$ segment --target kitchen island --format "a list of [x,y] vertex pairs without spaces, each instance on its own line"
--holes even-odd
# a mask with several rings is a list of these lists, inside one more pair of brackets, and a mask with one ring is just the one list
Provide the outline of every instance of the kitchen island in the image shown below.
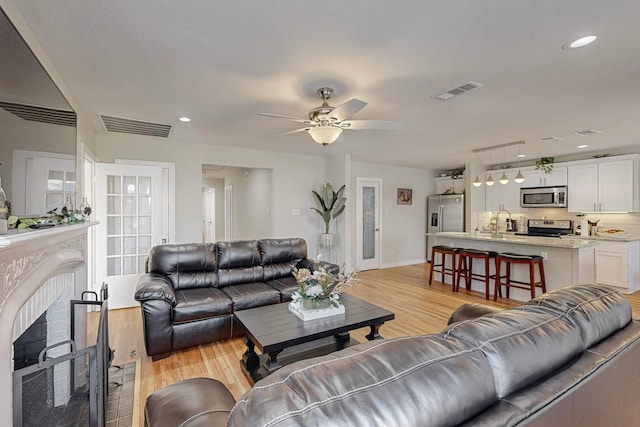
[[[501,252],[510,252],[528,255],[538,255],[543,256],[547,291],[570,285],[596,283],[595,272],[595,249],[599,243],[595,240],[564,238],[521,236],[510,234],[502,234],[495,236],[489,233],[441,232],[436,234],[436,244],[454,247]],[[530,293],[525,290],[511,288],[510,298],[522,301],[529,301]],[[528,280],[528,270],[524,268],[517,268],[513,278],[517,280]],[[473,281],[472,289],[484,293],[484,283]],[[474,266],[474,272],[482,267],[477,262]],[[491,297],[494,291],[494,282],[491,280]]]

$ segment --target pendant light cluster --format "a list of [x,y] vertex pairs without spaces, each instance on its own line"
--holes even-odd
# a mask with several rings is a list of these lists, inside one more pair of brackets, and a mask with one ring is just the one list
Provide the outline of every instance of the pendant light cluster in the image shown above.
[[[491,151],[497,149],[503,148],[503,169],[506,164],[506,148],[512,146],[518,145],[518,153],[517,157],[519,158],[518,165],[519,169],[514,181],[519,184],[525,181],[525,179],[520,170],[520,158],[526,156],[520,152],[520,145],[525,144],[525,141],[517,141],[509,143],[494,146],[476,149],[471,151],[476,154],[476,169],[478,165],[478,153],[489,151],[490,159],[491,164]],[[495,184],[495,182],[490,171],[485,182],[486,186],[491,186]],[[504,171],[502,175],[499,179],[500,184],[506,185],[505,184],[509,183],[509,179]],[[472,185],[475,187],[480,187],[482,183],[477,173]]]

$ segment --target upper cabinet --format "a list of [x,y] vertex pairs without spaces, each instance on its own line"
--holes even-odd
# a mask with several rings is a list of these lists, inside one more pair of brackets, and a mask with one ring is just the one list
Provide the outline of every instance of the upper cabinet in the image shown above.
[[[486,186],[485,191],[485,210],[490,211],[507,210],[511,212],[521,212],[525,209],[520,207],[519,199],[521,186],[525,186],[526,181],[520,185],[513,180],[518,173],[518,169],[508,169],[506,170],[497,170],[487,171],[485,177],[485,183],[490,173],[495,183],[493,186]],[[500,184],[499,179],[504,172],[510,181],[506,184]]]
[[555,166],[551,173],[547,174],[539,170],[533,169],[523,169],[522,173],[526,180],[522,183],[522,187],[533,187],[556,186],[563,186],[567,185],[567,167],[560,166],[562,167]]
[[568,189],[568,211],[573,212],[635,212],[639,211],[638,180],[638,158],[629,158],[621,160],[604,160],[597,162],[590,162],[571,165],[567,167]]

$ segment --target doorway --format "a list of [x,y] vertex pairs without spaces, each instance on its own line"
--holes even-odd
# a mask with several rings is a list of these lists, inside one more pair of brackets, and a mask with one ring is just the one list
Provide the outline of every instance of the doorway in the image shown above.
[[155,245],[166,242],[168,238],[168,224],[164,220],[163,201],[169,193],[168,188],[164,185],[162,168],[158,166],[95,163],[95,219],[100,222],[96,227],[96,283],[108,282],[109,286],[109,308],[113,309],[138,305],[133,297],[137,280],[145,270],[145,263],[151,249]]
[[381,193],[382,179],[378,178],[366,178],[356,177],[356,265],[362,270],[379,269],[381,266],[381,257],[380,253],[381,243],[381,235],[380,231],[381,223]]
[[215,188],[205,188],[203,191],[202,201],[203,205],[203,243],[216,243],[215,217],[216,203],[215,199],[216,193]]

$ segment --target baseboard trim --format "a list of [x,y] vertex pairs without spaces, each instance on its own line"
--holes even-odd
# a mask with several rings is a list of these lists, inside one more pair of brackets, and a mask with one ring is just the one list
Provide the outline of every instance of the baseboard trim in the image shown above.
[[418,259],[412,260],[402,261],[391,263],[384,263],[381,268],[384,269],[389,268],[406,266],[410,265],[426,263],[427,262],[426,258],[421,258],[423,259]]

